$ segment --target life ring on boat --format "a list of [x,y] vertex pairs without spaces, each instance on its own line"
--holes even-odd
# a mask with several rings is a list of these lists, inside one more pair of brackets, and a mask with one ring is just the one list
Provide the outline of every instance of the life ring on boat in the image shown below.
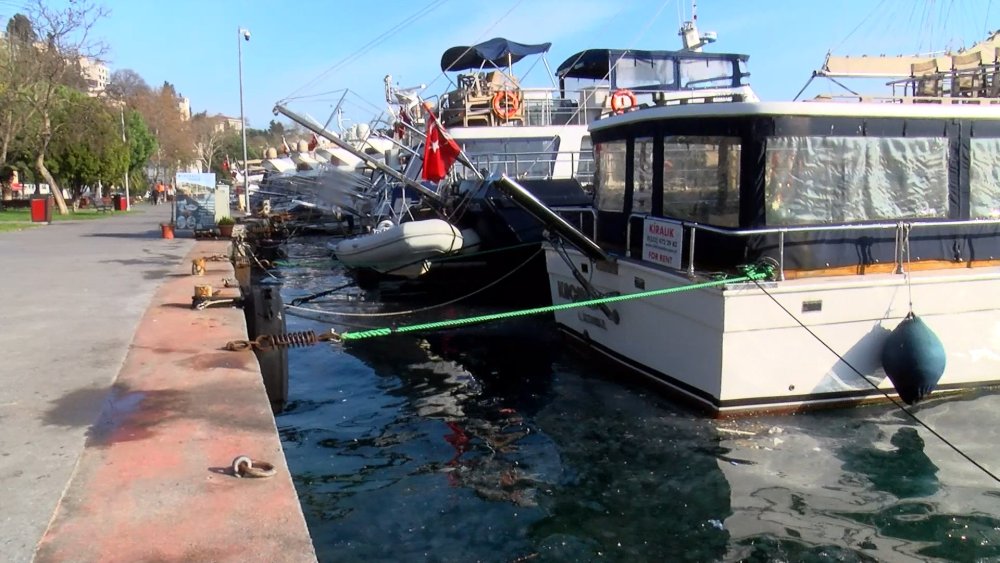
[[612,94],[610,102],[611,108],[614,113],[619,114],[630,109],[637,107],[637,99],[633,92],[624,88],[620,88]]
[[495,93],[491,101],[491,106],[492,110],[497,117],[503,120],[508,120],[515,116],[520,111],[520,101],[515,92],[508,90],[503,90]]

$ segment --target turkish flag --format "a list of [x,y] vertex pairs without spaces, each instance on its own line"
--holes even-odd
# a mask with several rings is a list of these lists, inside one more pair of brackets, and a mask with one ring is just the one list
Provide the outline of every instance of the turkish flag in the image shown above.
[[317,148],[319,143],[317,135],[314,132],[308,144],[308,149],[309,151],[313,151]]
[[438,182],[446,176],[448,171],[454,163],[461,152],[461,148],[446,132],[438,122],[433,113],[429,113],[428,124],[423,157],[423,163],[422,178],[429,181]]

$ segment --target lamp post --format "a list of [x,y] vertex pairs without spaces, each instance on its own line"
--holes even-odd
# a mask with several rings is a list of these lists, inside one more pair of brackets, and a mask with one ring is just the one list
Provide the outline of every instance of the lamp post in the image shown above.
[[125,194],[125,201],[126,199],[125,209],[130,210],[131,206],[129,186],[129,177],[131,161],[131,151],[126,138],[126,132],[124,116],[124,110],[125,104],[123,101],[120,106],[122,133],[122,140],[125,145],[128,152],[128,160],[126,168],[124,180]]
[[247,154],[246,129],[244,111],[243,88],[242,65],[242,51],[241,38],[246,41],[249,41],[251,35],[249,30],[240,27],[238,30],[238,49],[239,83],[240,107],[243,160],[243,177],[244,199],[244,207],[247,213],[250,213],[250,199],[249,192]]

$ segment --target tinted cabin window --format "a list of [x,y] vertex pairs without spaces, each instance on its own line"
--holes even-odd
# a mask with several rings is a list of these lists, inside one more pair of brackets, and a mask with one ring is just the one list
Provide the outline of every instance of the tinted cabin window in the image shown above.
[[824,137],[775,137],[767,140],[765,186],[766,221],[770,225],[785,225],[866,221],[903,218],[929,218],[948,217],[948,138]]
[[594,181],[595,166],[594,159],[594,152],[591,139],[588,134],[581,139],[580,152],[578,161],[576,177],[585,185],[591,185]]
[[652,208],[653,172],[653,138],[639,138],[634,141],[634,168],[632,213],[650,213]]
[[[726,227],[739,227],[740,154],[741,150],[740,139],[735,137],[707,136],[672,136],[664,138],[664,161],[663,216]],[[638,184],[639,173],[636,167],[636,183]]]
[[972,139],[971,144],[970,183],[970,219],[995,219],[1000,218],[1000,139]]
[[674,82],[674,61],[623,57],[615,62],[613,82],[616,88],[627,88],[635,90],[651,89],[661,86],[672,86]]
[[680,88],[685,89],[716,88],[733,86],[733,72],[734,66],[732,62],[728,60],[695,59],[680,61]]
[[595,148],[595,164],[596,196],[597,206],[600,211],[623,212],[624,208],[626,161],[626,141],[614,141],[598,144]]

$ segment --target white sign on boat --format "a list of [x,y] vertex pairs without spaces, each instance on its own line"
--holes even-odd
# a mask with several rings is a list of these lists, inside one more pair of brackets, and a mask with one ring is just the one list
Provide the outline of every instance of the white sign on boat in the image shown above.
[[643,251],[643,259],[655,263],[674,268],[681,268],[681,252],[683,240],[683,228],[680,222],[646,217],[644,221]]

